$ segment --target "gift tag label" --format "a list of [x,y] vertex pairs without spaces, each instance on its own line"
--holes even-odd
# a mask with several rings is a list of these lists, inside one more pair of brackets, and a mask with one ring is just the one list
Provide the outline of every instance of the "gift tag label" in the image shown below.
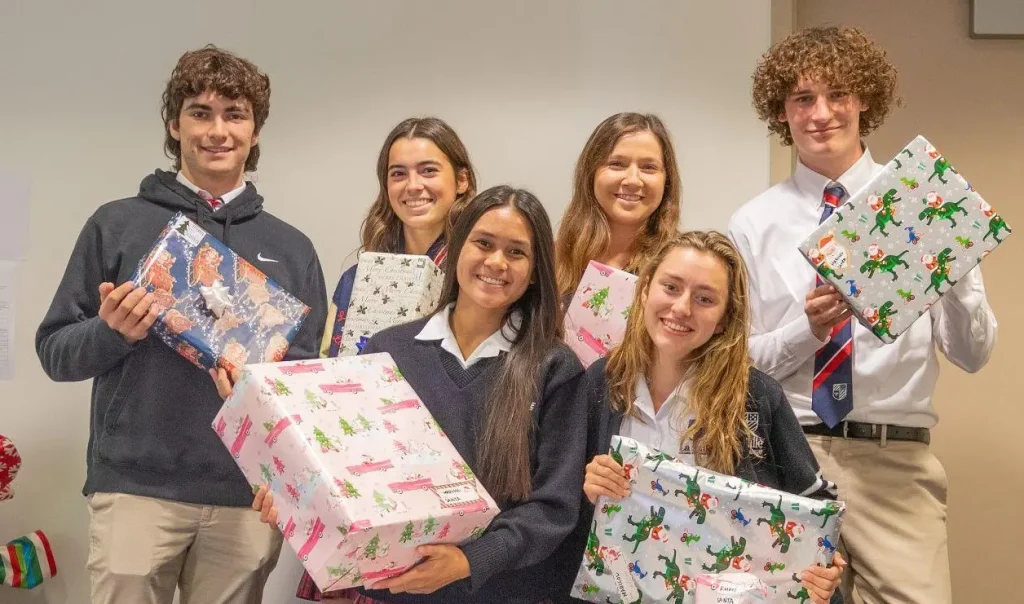
[[640,594],[631,576],[627,562],[619,549],[614,547],[609,547],[604,554],[604,557],[610,567],[617,592],[623,602],[635,602],[640,598]]
[[181,237],[190,243],[192,247],[197,247],[202,241],[206,234],[200,227],[185,217],[182,217],[175,226],[174,229]]
[[434,493],[438,496],[441,502],[444,507],[457,507],[469,505],[482,501],[473,482],[463,482],[437,486],[433,488]]
[[845,248],[834,241],[831,241],[821,250],[825,258],[826,265],[835,270],[846,268],[849,264],[849,255]]

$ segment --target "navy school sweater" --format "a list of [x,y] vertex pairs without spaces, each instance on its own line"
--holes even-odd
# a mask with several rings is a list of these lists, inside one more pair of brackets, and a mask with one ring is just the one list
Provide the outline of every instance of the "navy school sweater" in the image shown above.
[[[470,577],[451,584],[430,595],[395,594],[385,591],[364,590],[367,596],[388,602],[429,603],[532,604],[553,596],[553,586],[571,582],[580,563],[572,544],[566,540],[577,524],[587,445],[587,407],[577,392],[583,370],[576,356],[560,342],[554,346],[537,371],[540,395],[533,408],[535,428],[531,441],[532,493],[526,501],[512,502],[495,498],[501,511],[482,536],[461,546],[470,564]],[[476,443],[480,435],[487,396],[507,355],[484,359],[466,369],[436,341],[414,340],[429,319],[423,319],[382,331],[371,338],[361,353],[388,352],[469,467],[475,468]]]

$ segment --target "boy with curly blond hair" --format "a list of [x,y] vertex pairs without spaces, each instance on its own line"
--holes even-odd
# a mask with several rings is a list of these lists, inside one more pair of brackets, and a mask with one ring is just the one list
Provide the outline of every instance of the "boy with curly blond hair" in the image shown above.
[[182,55],[163,93],[164,148],[173,162],[173,171],[157,170],[143,179],[136,196],[102,205],[88,219],[76,243],[63,278],[36,335],[36,349],[45,372],[56,381],[93,380],[85,493],[90,513],[89,566],[92,604],[170,604],[178,587],[182,604],[257,604],[262,601],[264,585],[279,556],[283,537],[274,527],[261,523],[259,513],[251,509],[252,489],[210,426],[223,401],[214,380],[148,332],[160,310],[154,296],[130,280],[137,264],[175,213],[182,212],[312,308],[289,349],[286,359],[316,358],[326,314],[326,293],[320,263],[308,237],[264,210],[264,199],[243,175],[257,168],[259,137],[269,114],[270,80],[251,62],[211,45]]
[[840,545],[850,565],[843,578],[842,592],[848,602],[944,604],[951,601],[946,524],[947,481],[941,462],[929,451],[930,430],[938,420],[932,401],[938,375],[937,347],[954,365],[973,373],[988,361],[996,338],[996,320],[986,300],[980,271],[969,272],[947,295],[893,344],[883,344],[852,317],[850,308],[835,289],[816,280],[815,272],[797,250],[797,245],[842,202],[882,170],[861,139],[881,125],[897,101],[897,72],[883,50],[858,29],[832,26],[801,29],[767,51],[753,75],[753,105],[768,129],[797,150],[798,162],[791,177],[745,204],[730,218],[729,233],[748,265],[751,303],[751,354],[756,365],[781,382],[825,474],[839,485],[839,498],[848,504]]

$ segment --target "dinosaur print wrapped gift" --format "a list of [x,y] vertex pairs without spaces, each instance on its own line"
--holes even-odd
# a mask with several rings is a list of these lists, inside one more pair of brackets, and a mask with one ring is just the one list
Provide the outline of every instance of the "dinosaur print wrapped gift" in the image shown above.
[[321,590],[326,591],[371,583],[400,573],[418,560],[414,548],[427,543],[459,543],[482,533],[499,509],[449,441],[387,353],[247,366],[212,425],[254,488],[264,484],[273,492],[281,531]]
[[577,355],[585,367],[602,358],[615,346],[622,342],[636,284],[636,276],[591,260],[566,311],[564,340]]
[[162,309],[151,331],[185,358],[201,368],[224,367],[228,372],[247,364],[282,360],[309,311],[308,307],[181,213],[177,213],[161,233],[152,249],[140,262],[131,280],[153,293]]
[[662,452],[625,437],[614,436],[611,445],[611,456],[624,467],[631,483],[631,497],[615,502],[600,497],[595,510],[591,532],[572,594],[592,602],[681,604],[693,602],[701,574],[750,573],[764,582],[773,602],[806,602],[809,598],[798,577],[810,565],[830,562],[834,554],[845,505],[840,502],[811,500],[686,464]]
[[340,356],[356,355],[372,335],[388,327],[409,322],[430,314],[437,306],[443,283],[443,273],[428,256],[364,252],[360,256],[340,350]]
[[836,287],[845,297],[860,322],[885,343],[891,343],[934,305],[958,280],[975,267],[1012,232],[1004,220],[924,137],[918,136],[888,163],[883,170],[858,192],[852,192],[848,199],[798,247],[822,278]]

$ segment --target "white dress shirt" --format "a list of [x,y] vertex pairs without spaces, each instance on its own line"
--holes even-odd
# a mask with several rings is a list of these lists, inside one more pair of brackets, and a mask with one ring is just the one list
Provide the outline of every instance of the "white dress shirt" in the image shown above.
[[[823,209],[823,191],[829,180],[799,162],[792,176],[742,206],[731,218],[727,232],[748,265],[752,325],[750,345],[752,359],[759,368],[780,382],[802,426],[822,422],[810,408],[815,352],[826,343],[814,337],[804,310],[805,296],[815,287],[816,273],[796,247],[818,225]],[[996,341],[997,322],[987,302],[980,268],[973,268],[929,312],[929,317],[919,319],[892,344],[885,344],[853,319],[853,410],[846,419],[850,421],[930,428],[938,422],[932,399],[939,371],[936,346],[952,363],[971,373],[986,365]],[[838,179],[850,194],[855,193],[885,166],[875,163],[866,148],[863,156]]]
[[692,445],[689,441],[682,443],[682,436],[694,420],[688,405],[689,382],[684,380],[671,392],[661,407],[655,413],[652,396],[645,377],[641,376],[637,379],[634,405],[640,414],[640,418],[624,417],[618,434],[627,437],[670,454],[690,465],[694,464]]
[[501,352],[507,352],[511,349],[515,335],[521,323],[521,316],[517,310],[502,327],[487,338],[471,353],[468,359],[464,357],[450,325],[450,315],[455,303],[450,303],[443,309],[431,317],[420,332],[415,336],[415,340],[426,341],[441,341],[441,348],[452,354],[461,363],[463,369],[467,369],[480,360],[499,356]]
[[[213,197],[213,195],[197,186],[193,183],[179,171],[176,176],[176,180],[203,198],[209,197]],[[246,184],[244,181],[241,185],[220,197],[221,203],[225,205],[238,196],[246,189]]]

